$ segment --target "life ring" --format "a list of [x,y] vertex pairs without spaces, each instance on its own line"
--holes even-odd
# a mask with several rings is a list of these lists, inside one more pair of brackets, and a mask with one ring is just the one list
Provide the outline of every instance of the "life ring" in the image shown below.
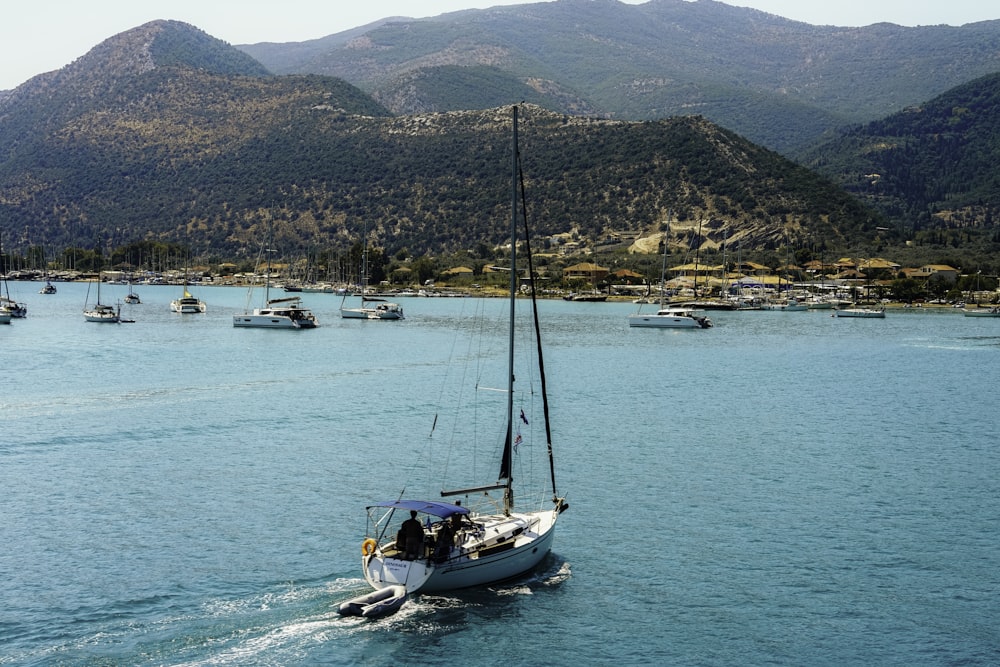
[[373,555],[377,547],[377,543],[375,539],[371,538],[368,538],[363,541],[362,546],[362,552],[363,556],[368,556]]

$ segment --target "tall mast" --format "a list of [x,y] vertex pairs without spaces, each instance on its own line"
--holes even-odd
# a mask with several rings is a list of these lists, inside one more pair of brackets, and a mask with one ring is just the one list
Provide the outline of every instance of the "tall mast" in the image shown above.
[[510,222],[511,260],[509,295],[508,383],[507,390],[507,426],[501,470],[501,475],[506,477],[504,496],[504,512],[509,515],[513,505],[512,479],[513,415],[514,383],[515,304],[518,277],[517,272],[517,183],[518,167],[517,154],[518,150],[517,121],[518,108],[515,104],[513,113],[511,180],[511,218]]

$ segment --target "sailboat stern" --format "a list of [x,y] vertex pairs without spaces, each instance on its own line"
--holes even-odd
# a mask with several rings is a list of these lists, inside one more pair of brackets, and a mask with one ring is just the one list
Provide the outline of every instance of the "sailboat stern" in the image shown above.
[[408,594],[419,591],[434,572],[434,566],[425,560],[405,560],[387,556],[383,553],[377,551],[363,557],[362,567],[366,581],[375,589],[382,589],[393,586],[403,586]]

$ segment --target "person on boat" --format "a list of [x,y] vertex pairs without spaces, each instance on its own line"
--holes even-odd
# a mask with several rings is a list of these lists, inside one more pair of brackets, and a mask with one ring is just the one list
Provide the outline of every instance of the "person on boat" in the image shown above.
[[[476,529],[477,525],[469,519],[467,515],[459,513],[455,513],[450,516],[452,533],[457,536],[460,531],[465,528],[472,529]],[[461,508],[461,500],[455,502],[455,504]]]
[[423,528],[417,517],[417,510],[411,510],[410,514],[410,518],[403,522],[401,529],[404,543],[404,557],[408,560],[412,560],[418,558],[423,544],[424,536]]
[[455,534],[452,528],[452,522],[446,520],[441,522],[436,538],[434,554],[434,558],[436,562],[442,562],[447,560],[454,545]]

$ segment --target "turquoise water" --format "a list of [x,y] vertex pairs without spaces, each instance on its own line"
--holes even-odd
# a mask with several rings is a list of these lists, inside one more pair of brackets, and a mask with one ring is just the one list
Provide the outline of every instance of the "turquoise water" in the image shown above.
[[[29,303],[29,317],[0,330],[7,379],[0,401],[4,427],[0,445],[0,665],[368,665],[444,663],[478,665],[732,665],[736,664],[927,665],[1000,663],[1000,474],[995,380],[1000,364],[1000,320],[918,310],[890,313],[885,320],[844,320],[820,311],[713,313],[714,329],[693,331],[631,330],[624,322],[633,304],[543,302],[559,484],[572,506],[561,520],[553,552],[538,572],[512,584],[409,602],[398,615],[373,622],[337,616],[336,604],[364,590],[359,561],[365,504],[415,484],[456,328],[467,325],[475,299],[405,299],[405,322],[348,322],[337,318],[337,296],[304,294],[322,326],[314,331],[235,330],[230,316],[244,307],[246,291],[220,287],[191,289],[210,304],[206,315],[177,316],[166,308],[180,287],[138,287],[144,304],[122,307],[137,322],[118,326],[84,323],[85,285],[60,284],[57,296],[36,295],[38,284],[11,283],[12,294]],[[126,287],[110,287],[112,299],[124,298]]]

